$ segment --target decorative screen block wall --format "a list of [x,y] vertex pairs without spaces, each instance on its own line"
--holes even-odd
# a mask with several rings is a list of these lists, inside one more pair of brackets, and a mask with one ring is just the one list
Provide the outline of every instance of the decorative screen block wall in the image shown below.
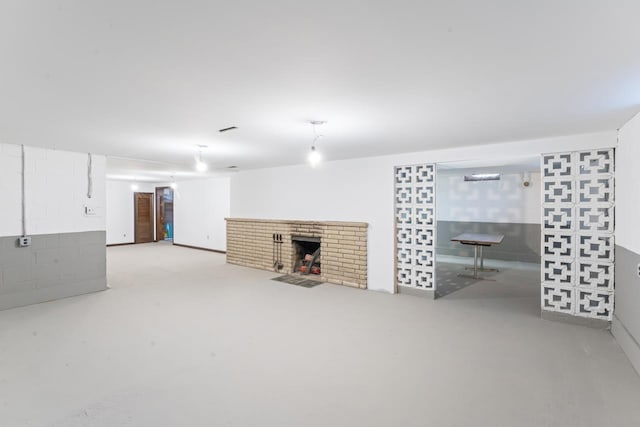
[[542,309],[578,316],[611,320],[614,306],[614,149],[600,149],[580,152],[544,154],[541,159],[542,173],[542,286],[541,299]]
[[435,194],[436,168],[435,164],[417,165],[395,167],[395,187],[396,249],[396,280],[398,285],[426,290],[435,290],[435,243],[436,239]]

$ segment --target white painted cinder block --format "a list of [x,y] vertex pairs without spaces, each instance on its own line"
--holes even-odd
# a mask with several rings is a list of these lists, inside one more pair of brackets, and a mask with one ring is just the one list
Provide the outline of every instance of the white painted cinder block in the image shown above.
[[[26,174],[25,178],[26,192],[26,216],[27,234],[32,235],[105,230],[104,206],[105,202],[105,180],[106,158],[100,155],[93,155],[92,163],[93,175],[93,192],[91,200],[87,197],[88,183],[87,169],[88,161],[88,153],[78,153],[32,147],[25,147],[26,161]],[[21,234],[21,146],[0,143],[0,197],[3,202],[3,209],[0,209],[0,236],[11,236]],[[84,205],[89,203],[95,207],[98,214],[87,218],[84,214]]]

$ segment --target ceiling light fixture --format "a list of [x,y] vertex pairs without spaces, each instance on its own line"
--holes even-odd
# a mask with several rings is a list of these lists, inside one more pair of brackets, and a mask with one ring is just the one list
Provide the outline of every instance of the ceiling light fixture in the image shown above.
[[469,181],[473,182],[478,181],[485,181],[500,180],[501,175],[498,173],[480,173],[482,174],[477,174],[465,175],[464,177],[464,181]]
[[316,167],[322,160],[322,155],[317,149],[316,145],[318,140],[324,136],[322,134],[318,134],[316,130],[316,126],[324,125],[326,121],[311,120],[310,123],[313,127],[314,137],[308,157],[309,162],[312,167]]
[[208,147],[205,145],[198,145],[198,155],[196,159],[195,167],[198,172],[204,172],[208,169],[208,165],[203,161],[202,156],[202,150]]

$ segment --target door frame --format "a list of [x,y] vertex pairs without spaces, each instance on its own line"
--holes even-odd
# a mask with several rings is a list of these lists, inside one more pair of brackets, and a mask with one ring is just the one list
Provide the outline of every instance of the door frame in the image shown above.
[[[142,243],[137,241],[137,217],[138,209],[136,201],[136,194],[147,194],[152,196],[150,199],[151,203],[150,214],[150,219],[152,224],[152,228],[154,236],[155,236],[154,218],[153,211],[154,213],[154,193],[150,192],[133,192],[134,216],[134,244]],[[155,241],[153,237],[151,241]],[[146,243],[148,242],[143,242]]]

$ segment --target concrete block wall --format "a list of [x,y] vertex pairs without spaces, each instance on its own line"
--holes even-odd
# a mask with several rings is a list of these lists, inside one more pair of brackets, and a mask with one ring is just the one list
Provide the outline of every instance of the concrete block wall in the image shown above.
[[0,237],[0,310],[103,290],[107,288],[106,279],[106,251],[104,231],[36,235],[32,237],[32,245],[28,247],[17,247],[18,236],[10,236]]
[[365,289],[367,285],[367,224],[354,222],[304,221],[293,221],[227,218],[227,263],[274,271],[274,255],[273,234],[281,234],[284,242],[281,246],[281,260],[284,265],[281,273],[292,273],[293,257],[292,236],[317,237],[321,239],[321,252],[322,266],[320,279],[326,282]]
[[[52,300],[106,289],[105,210],[105,183],[106,157],[99,155],[91,155],[91,181],[89,177],[89,154],[25,146],[25,220],[26,235],[32,237],[32,246],[22,248],[17,246],[17,237],[22,234],[21,205],[22,148],[18,145],[0,144],[0,241],[0,309],[4,309]],[[93,215],[86,215],[86,208],[91,208]]]

